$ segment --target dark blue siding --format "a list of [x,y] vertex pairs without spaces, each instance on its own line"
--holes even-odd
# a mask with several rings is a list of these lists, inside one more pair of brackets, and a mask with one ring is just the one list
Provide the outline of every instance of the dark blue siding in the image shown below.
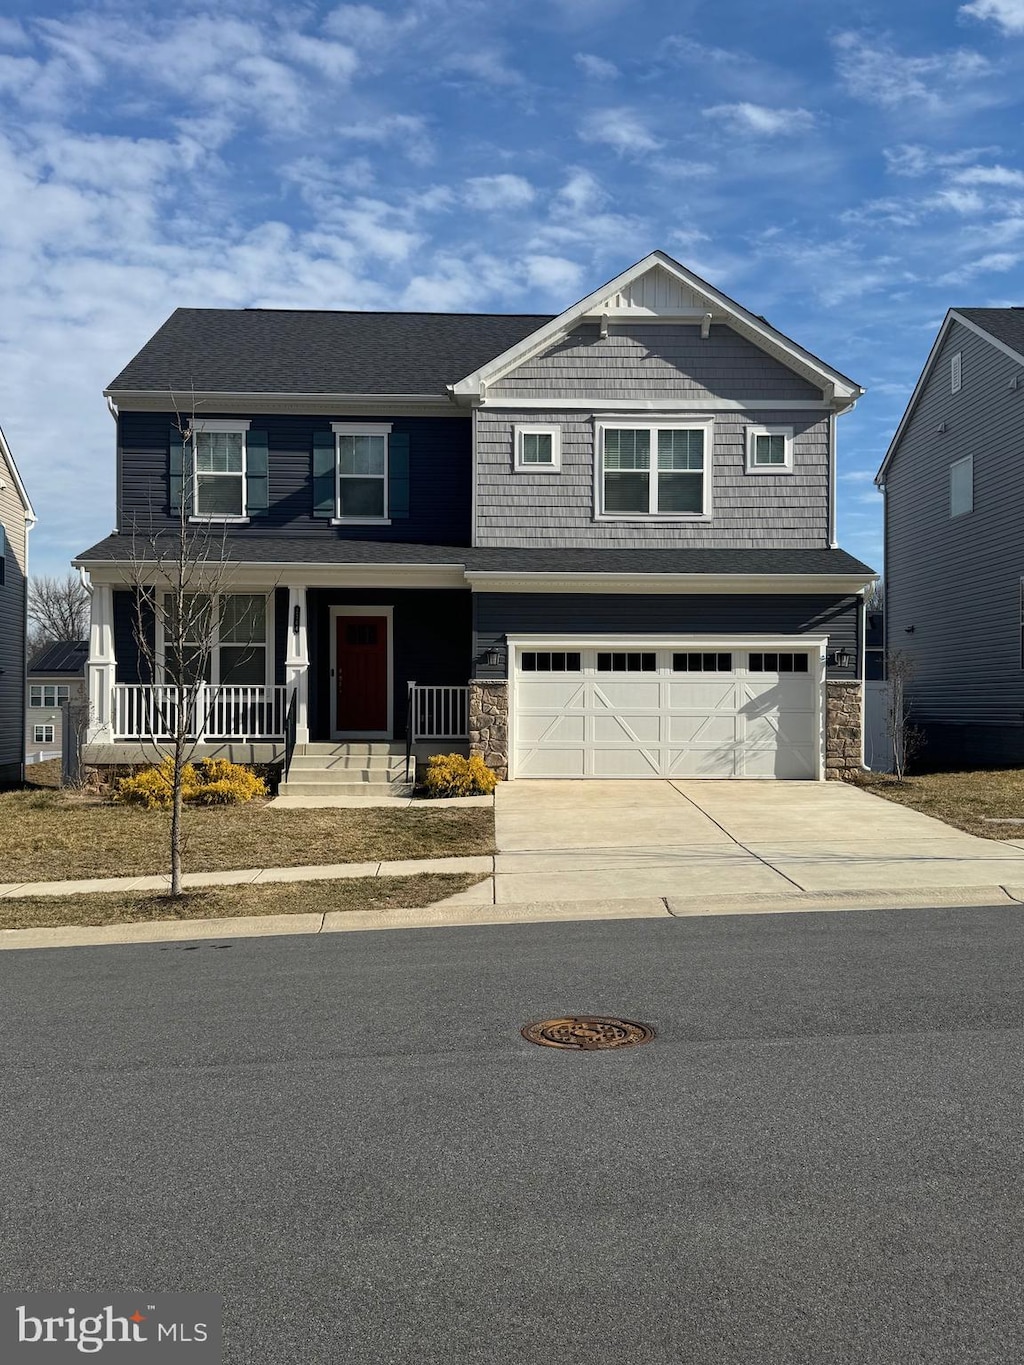
[[410,680],[425,685],[466,685],[470,675],[472,613],[470,592],[455,590],[390,590],[312,589],[307,593],[310,625],[310,728],[313,741],[327,741],[330,737],[330,701],[332,681],[330,675],[330,606],[393,606],[394,662],[394,733],[399,739],[405,736],[407,684]]
[[829,678],[857,677],[858,598],[810,595],[721,595],[531,594],[482,593],[474,596],[474,663],[475,677],[505,677],[505,668],[489,669],[483,657],[488,648],[502,644],[508,634],[716,634],[828,634],[830,649],[848,649],[854,661],[848,670],[828,669]]
[[[267,514],[254,520],[243,533],[254,538],[262,534],[308,534],[322,538],[458,545],[470,544],[471,500],[471,423],[467,417],[397,417],[379,413],[366,421],[391,422],[395,432],[408,433],[410,452],[410,515],[387,526],[335,527],[312,517],[311,455],[314,430],[330,430],[330,419],[310,416],[252,416],[252,430],[265,430],[268,436],[269,504]],[[169,513],[169,432],[175,420],[173,413],[121,412],[118,425],[121,486],[118,492],[119,528],[125,534],[135,525],[178,525],[178,517]]]

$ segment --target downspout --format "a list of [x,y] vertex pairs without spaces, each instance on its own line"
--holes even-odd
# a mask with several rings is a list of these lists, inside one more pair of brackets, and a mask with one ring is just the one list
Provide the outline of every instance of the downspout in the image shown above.
[[119,531],[122,520],[122,454],[120,441],[119,412],[116,404],[108,393],[105,397],[108,410],[115,423],[116,430],[115,477],[116,481],[115,498],[115,513],[116,523],[115,530]]
[[828,523],[829,544],[830,548],[838,548],[837,533],[837,483],[836,412],[834,408],[829,412],[829,512]]

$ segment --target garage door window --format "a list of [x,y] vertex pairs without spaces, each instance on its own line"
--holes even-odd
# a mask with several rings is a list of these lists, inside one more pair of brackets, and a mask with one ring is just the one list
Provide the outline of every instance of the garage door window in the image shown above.
[[521,654],[520,667],[523,672],[579,672],[581,665],[581,656],[579,652],[543,652],[529,651]]
[[597,672],[657,672],[657,654],[653,652],[619,652],[597,653]]
[[768,672],[793,673],[807,673],[809,668],[809,656],[805,653],[750,653],[748,668],[751,673]]
[[707,652],[673,653],[673,672],[732,672],[733,665],[731,653]]

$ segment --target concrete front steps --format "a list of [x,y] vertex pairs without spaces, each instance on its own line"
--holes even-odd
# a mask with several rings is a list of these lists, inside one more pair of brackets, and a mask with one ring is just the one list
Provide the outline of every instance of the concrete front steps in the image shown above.
[[402,797],[411,795],[413,784],[406,781],[405,745],[386,741],[353,741],[334,743],[312,743],[296,745],[287,780],[280,783],[280,797],[299,797],[305,799]]

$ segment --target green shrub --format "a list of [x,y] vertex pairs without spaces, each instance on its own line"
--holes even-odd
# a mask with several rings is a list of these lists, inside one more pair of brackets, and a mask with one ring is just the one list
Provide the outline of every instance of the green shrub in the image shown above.
[[[196,764],[186,763],[182,770],[182,799],[186,804],[209,805],[240,804],[268,794],[266,784],[246,767],[223,760],[204,760]],[[116,782],[113,800],[118,803],[140,806],[146,809],[169,809],[172,803],[173,773],[173,760],[169,756],[160,763]]]
[[445,755],[436,755],[429,758],[423,784],[427,795],[434,798],[480,795],[490,795],[500,780],[497,774],[486,765],[481,756],[475,755],[469,758],[454,753]]

